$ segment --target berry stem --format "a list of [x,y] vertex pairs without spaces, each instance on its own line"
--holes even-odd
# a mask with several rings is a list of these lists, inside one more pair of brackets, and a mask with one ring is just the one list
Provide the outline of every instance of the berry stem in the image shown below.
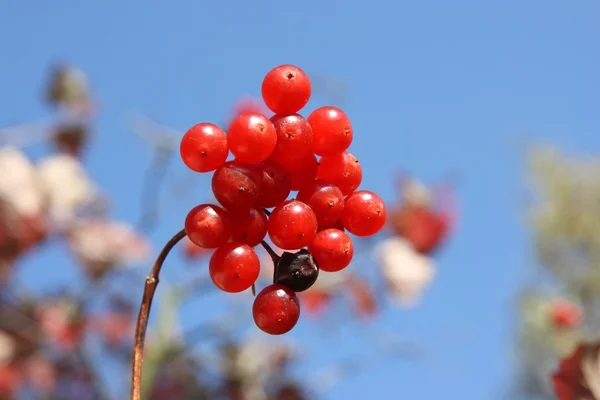
[[141,383],[144,343],[152,301],[159,281],[159,274],[164,262],[172,248],[182,239],[186,236],[186,232],[183,228],[167,242],[157,258],[154,264],[150,274],[146,279],[144,290],[135,330],[132,366],[132,377],[131,400],[141,400]]
[[265,208],[263,208],[264,213],[268,216],[272,215],[271,214],[271,212]]
[[274,282],[275,278],[278,264],[279,264],[280,256],[275,253],[275,252],[265,240],[261,241],[261,244],[264,248],[269,254],[274,264],[273,277]]

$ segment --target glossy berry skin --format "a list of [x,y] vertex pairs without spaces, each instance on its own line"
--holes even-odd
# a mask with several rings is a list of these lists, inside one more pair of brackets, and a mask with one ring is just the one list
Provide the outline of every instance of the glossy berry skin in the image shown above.
[[306,186],[311,184],[315,179],[317,174],[319,164],[316,157],[313,153],[309,153],[300,159],[286,163],[285,167],[287,168],[291,176],[291,187],[292,191],[298,191]]
[[266,116],[256,113],[243,113],[235,118],[231,123],[228,132],[228,143],[231,153],[241,162],[251,164],[261,162],[268,158],[273,151],[277,141],[277,134],[274,125]]
[[319,225],[318,230],[319,231],[332,228],[335,229],[342,231],[345,231],[345,228],[341,220],[342,219],[340,219],[331,224],[325,225]]
[[300,314],[300,302],[295,292],[286,286],[279,284],[274,284],[264,288],[256,297],[254,301],[252,311],[254,321],[258,328],[264,332],[273,335],[280,335],[288,332],[297,324]]
[[323,271],[330,272],[337,272],[347,267],[352,260],[354,253],[354,247],[351,239],[345,232],[335,229],[327,229],[322,231],[318,232],[314,240],[309,246],[309,250],[313,255],[319,266]]
[[357,191],[350,195],[345,200],[344,212],[341,219],[344,226],[349,232],[357,236],[370,236],[379,232],[384,225],[386,220],[386,208],[384,203],[380,197],[374,193],[366,190]]
[[312,130],[305,118],[297,114],[276,114],[271,119],[277,133],[277,143],[271,155],[272,159],[285,166],[287,163],[299,160],[312,152]]
[[291,65],[281,65],[274,68],[267,73],[262,83],[261,91],[263,99],[267,107],[275,113],[284,113],[289,114],[296,113],[302,109],[308,102],[310,98],[312,89],[310,80],[306,74],[298,67]]
[[241,212],[257,206],[258,201],[260,194],[261,173],[256,167],[249,165],[243,164],[236,160],[233,160],[226,163],[214,172],[211,183],[214,196],[221,205],[228,210],[235,212]]
[[340,189],[336,186],[324,180],[317,180],[311,182],[300,190],[296,198],[310,206],[316,215],[319,226],[326,226],[332,224],[340,219],[344,208],[344,196]]
[[283,252],[275,268],[274,279],[274,283],[279,283],[297,292],[301,292],[306,290],[312,286],[317,280],[319,273],[319,268],[312,254],[307,249],[302,249],[295,253]]
[[333,156],[344,152],[350,147],[353,137],[353,130],[349,119],[343,111],[335,107],[329,106],[325,106],[317,109],[312,112],[307,119],[312,129],[313,134],[312,147],[312,151],[319,156]]
[[232,230],[232,222],[228,213],[219,206],[207,204],[202,204],[191,209],[185,220],[185,227],[186,233],[191,242],[203,248],[211,249],[216,248],[224,244],[229,240]]
[[250,288],[258,278],[260,270],[260,262],[259,258],[255,252],[250,246],[240,243],[230,242],[218,248],[211,257],[209,263],[209,273],[215,285],[222,290],[226,292],[235,293],[241,292]]
[[209,172],[218,168],[224,164],[227,158],[229,150],[228,145],[227,138],[224,131],[215,125],[208,123],[200,123],[190,128],[183,136],[180,145],[180,155],[185,165],[192,170],[196,172]]
[[268,222],[268,234],[274,244],[284,250],[292,250],[299,249],[306,246],[312,242],[317,232],[318,225],[316,216],[312,209],[304,203],[296,200],[289,200],[277,206],[270,215]]
[[246,244],[252,247],[257,246],[265,237],[267,233],[267,218],[264,212],[261,209],[253,208],[247,212],[231,214],[234,222],[232,228],[231,241]]
[[339,188],[344,195],[349,195],[357,189],[362,181],[362,169],[359,162],[353,154],[345,152],[334,156],[321,158],[317,175],[317,179],[325,180],[333,184]]
[[291,187],[292,183],[291,176],[287,170],[283,166],[276,162],[271,160],[267,160],[257,166],[257,167],[261,172],[261,189],[258,201],[258,206],[266,208],[271,208],[276,206],[287,199],[291,191]]

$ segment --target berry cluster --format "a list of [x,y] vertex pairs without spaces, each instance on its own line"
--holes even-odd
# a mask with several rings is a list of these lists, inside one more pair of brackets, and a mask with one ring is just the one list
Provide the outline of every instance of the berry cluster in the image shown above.
[[[254,247],[262,244],[269,253],[275,265],[273,284],[265,288],[256,296],[253,307],[254,321],[261,330],[270,334],[283,334],[292,329],[298,321],[300,308],[296,292],[304,291],[314,284],[320,270],[331,272],[342,270],[350,264],[354,251],[352,240],[345,231],[357,236],[373,236],[383,227],[386,217],[385,205],[377,194],[364,190],[357,190],[362,180],[362,169],[356,157],[347,151],[353,139],[353,131],[349,119],[342,110],[331,106],[319,107],[306,118],[297,113],[307,104],[311,95],[311,81],[300,68],[290,65],[281,65],[268,72],[262,83],[262,96],[266,105],[274,114],[270,118],[256,111],[242,112],[233,119],[227,133],[212,123],[200,123],[189,129],[182,138],[180,151],[184,164],[195,172],[213,172],[212,191],[220,205],[204,204],[194,207],[187,216],[184,227],[190,240],[201,248],[216,249],[210,258],[209,273],[215,285],[224,291],[234,293],[252,288],[259,275],[260,263]],[[279,257],[264,240],[268,236],[275,245],[286,251]],[[288,200],[292,191],[297,191],[296,197]],[[229,151],[235,157],[227,162]]]

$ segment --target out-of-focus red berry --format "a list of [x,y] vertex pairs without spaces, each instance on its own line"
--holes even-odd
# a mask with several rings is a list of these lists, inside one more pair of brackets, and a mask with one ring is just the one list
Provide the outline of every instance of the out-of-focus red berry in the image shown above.
[[550,314],[552,322],[556,327],[567,328],[575,328],[581,325],[584,317],[583,312],[579,306],[564,300],[555,300],[550,307]]

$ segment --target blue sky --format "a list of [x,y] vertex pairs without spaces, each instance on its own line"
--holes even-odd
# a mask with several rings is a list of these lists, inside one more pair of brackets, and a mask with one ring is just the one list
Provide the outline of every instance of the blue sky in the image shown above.
[[[368,6],[346,1],[263,2],[141,1],[0,1],[0,51],[2,63],[0,78],[0,126],[43,118],[49,113],[37,96],[51,61],[68,61],[88,72],[102,108],[95,125],[94,145],[86,161],[93,177],[114,200],[113,216],[133,222],[137,216],[140,179],[151,152],[127,131],[126,114],[137,109],[161,123],[182,130],[199,121],[223,121],[232,103],[242,94],[259,95],[261,79],[274,64],[295,63],[312,75],[329,77],[344,84],[349,94],[343,105],[356,129],[352,149],[364,165],[363,187],[378,191],[389,201],[395,196],[390,182],[398,170],[407,169],[427,181],[441,180],[452,169],[461,175],[459,193],[462,210],[461,227],[439,258],[439,277],[419,308],[409,311],[388,309],[372,327],[347,326],[338,339],[324,338],[311,321],[302,320],[292,337],[302,342],[310,361],[299,368],[308,370],[348,355],[374,350],[375,346],[363,337],[369,329],[392,332],[417,340],[427,353],[421,362],[382,362],[358,376],[339,385],[324,395],[324,399],[372,398],[460,398],[466,400],[493,399],[509,378],[513,368],[510,350],[514,331],[512,300],[532,261],[524,218],[526,200],[521,157],[526,143],[537,140],[547,141],[571,151],[593,153],[600,149],[600,44],[600,3],[595,0],[560,1],[556,0],[453,1],[435,0],[369,1]],[[64,251],[50,249],[22,266],[24,277],[49,288],[64,278]],[[169,208],[161,227],[152,236],[157,246],[180,227],[187,210],[201,200],[208,181],[202,177],[194,193],[178,199],[165,195],[163,201]],[[186,320],[201,321],[203,309],[218,307],[224,297],[214,297],[187,311]],[[174,179],[188,175],[183,165],[176,161],[169,175]],[[332,97],[316,94],[308,109],[328,103]],[[376,268],[368,262],[353,268]]]

